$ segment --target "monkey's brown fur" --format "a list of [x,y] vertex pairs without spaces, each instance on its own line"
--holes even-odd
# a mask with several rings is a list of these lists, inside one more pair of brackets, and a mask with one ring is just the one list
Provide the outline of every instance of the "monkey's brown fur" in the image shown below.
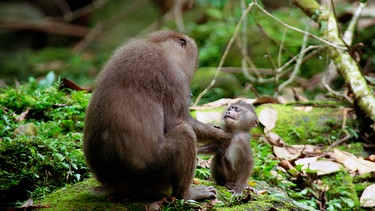
[[215,197],[216,193],[213,187],[190,188],[196,165],[196,141],[204,142],[211,139],[216,143],[228,143],[232,135],[212,126],[195,121],[189,114],[189,107],[191,95],[190,88],[190,83],[197,65],[197,47],[194,40],[183,34],[170,31],[160,31],[150,34],[147,38],[133,40],[118,49],[101,72],[86,113],[83,150],[89,167],[104,189],[134,199],[160,199],[168,190],[172,189],[172,195],[178,198],[193,199]]
[[217,184],[225,186],[232,191],[234,195],[238,195],[242,193],[245,187],[247,187],[247,181],[252,173],[254,165],[254,161],[252,151],[250,144],[250,137],[249,130],[257,125],[258,121],[253,105],[240,101],[239,102],[232,104],[227,110],[224,115],[224,129],[229,132],[231,132],[233,136],[229,146],[225,147],[214,144],[197,148],[198,153],[214,153],[210,168],[211,176]]

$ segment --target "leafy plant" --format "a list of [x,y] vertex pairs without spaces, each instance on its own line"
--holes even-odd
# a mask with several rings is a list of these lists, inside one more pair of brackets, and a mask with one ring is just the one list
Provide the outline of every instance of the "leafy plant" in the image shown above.
[[[86,93],[73,91],[69,93],[58,90],[58,83],[51,86],[43,86],[39,87],[32,84],[27,86],[22,86],[15,88],[6,88],[0,91],[0,191],[0,207],[7,206],[19,200],[27,199],[27,197],[39,197],[58,188],[70,183],[74,183],[90,176],[89,172],[87,168],[81,148],[82,144],[82,136],[84,113],[90,95]],[[30,136],[23,134],[16,135],[14,132],[18,127],[27,123],[34,123],[36,130],[36,134]],[[51,83],[52,79],[51,74],[45,79]]]

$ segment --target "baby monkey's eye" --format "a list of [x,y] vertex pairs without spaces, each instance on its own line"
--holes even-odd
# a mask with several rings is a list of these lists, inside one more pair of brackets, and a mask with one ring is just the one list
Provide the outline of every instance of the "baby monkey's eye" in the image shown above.
[[236,112],[240,112],[241,110],[241,108],[239,107],[232,106],[227,110],[234,110]]
[[234,109],[236,112],[240,112],[242,110],[238,107],[234,107]]
[[187,42],[185,39],[181,38],[180,37],[179,42],[181,46],[186,46]]

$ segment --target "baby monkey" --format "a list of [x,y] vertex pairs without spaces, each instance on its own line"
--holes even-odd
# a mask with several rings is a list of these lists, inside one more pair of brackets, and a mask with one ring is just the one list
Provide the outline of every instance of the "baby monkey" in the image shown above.
[[253,105],[246,103],[242,100],[231,105],[224,114],[224,130],[233,134],[230,144],[226,146],[223,146],[215,144],[199,147],[198,147],[197,152],[201,154],[214,154],[210,167],[211,176],[217,184],[227,187],[235,195],[240,195],[247,186],[247,181],[253,171],[254,161],[252,151],[250,144],[250,137],[249,130],[253,127],[257,126],[258,122],[258,119],[254,109]]

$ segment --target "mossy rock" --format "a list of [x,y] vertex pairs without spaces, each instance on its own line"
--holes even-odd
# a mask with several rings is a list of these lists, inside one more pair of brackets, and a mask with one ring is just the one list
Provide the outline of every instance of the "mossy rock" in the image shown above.
[[[223,187],[219,186],[215,186],[218,192],[218,198],[219,202],[213,207],[208,201],[190,202],[192,201],[182,201],[169,204],[163,207],[163,210],[198,210],[202,209],[231,211],[236,210],[276,210],[280,211],[299,210],[315,210],[303,205],[285,196],[282,192],[276,189],[278,188],[268,187],[266,182],[256,182],[256,188],[261,188],[267,191],[267,194],[257,195],[253,193],[250,194],[251,198],[244,203],[239,200],[231,199],[231,194]],[[134,202],[126,202],[123,200],[117,200],[111,202],[107,200],[108,196],[96,196],[92,194],[92,188],[98,185],[94,179],[90,179],[77,183],[58,190],[46,196],[44,199],[36,201],[34,204],[39,204],[54,210],[144,210],[144,206],[148,203]],[[200,183],[207,185],[213,185],[212,182],[197,180]]]

